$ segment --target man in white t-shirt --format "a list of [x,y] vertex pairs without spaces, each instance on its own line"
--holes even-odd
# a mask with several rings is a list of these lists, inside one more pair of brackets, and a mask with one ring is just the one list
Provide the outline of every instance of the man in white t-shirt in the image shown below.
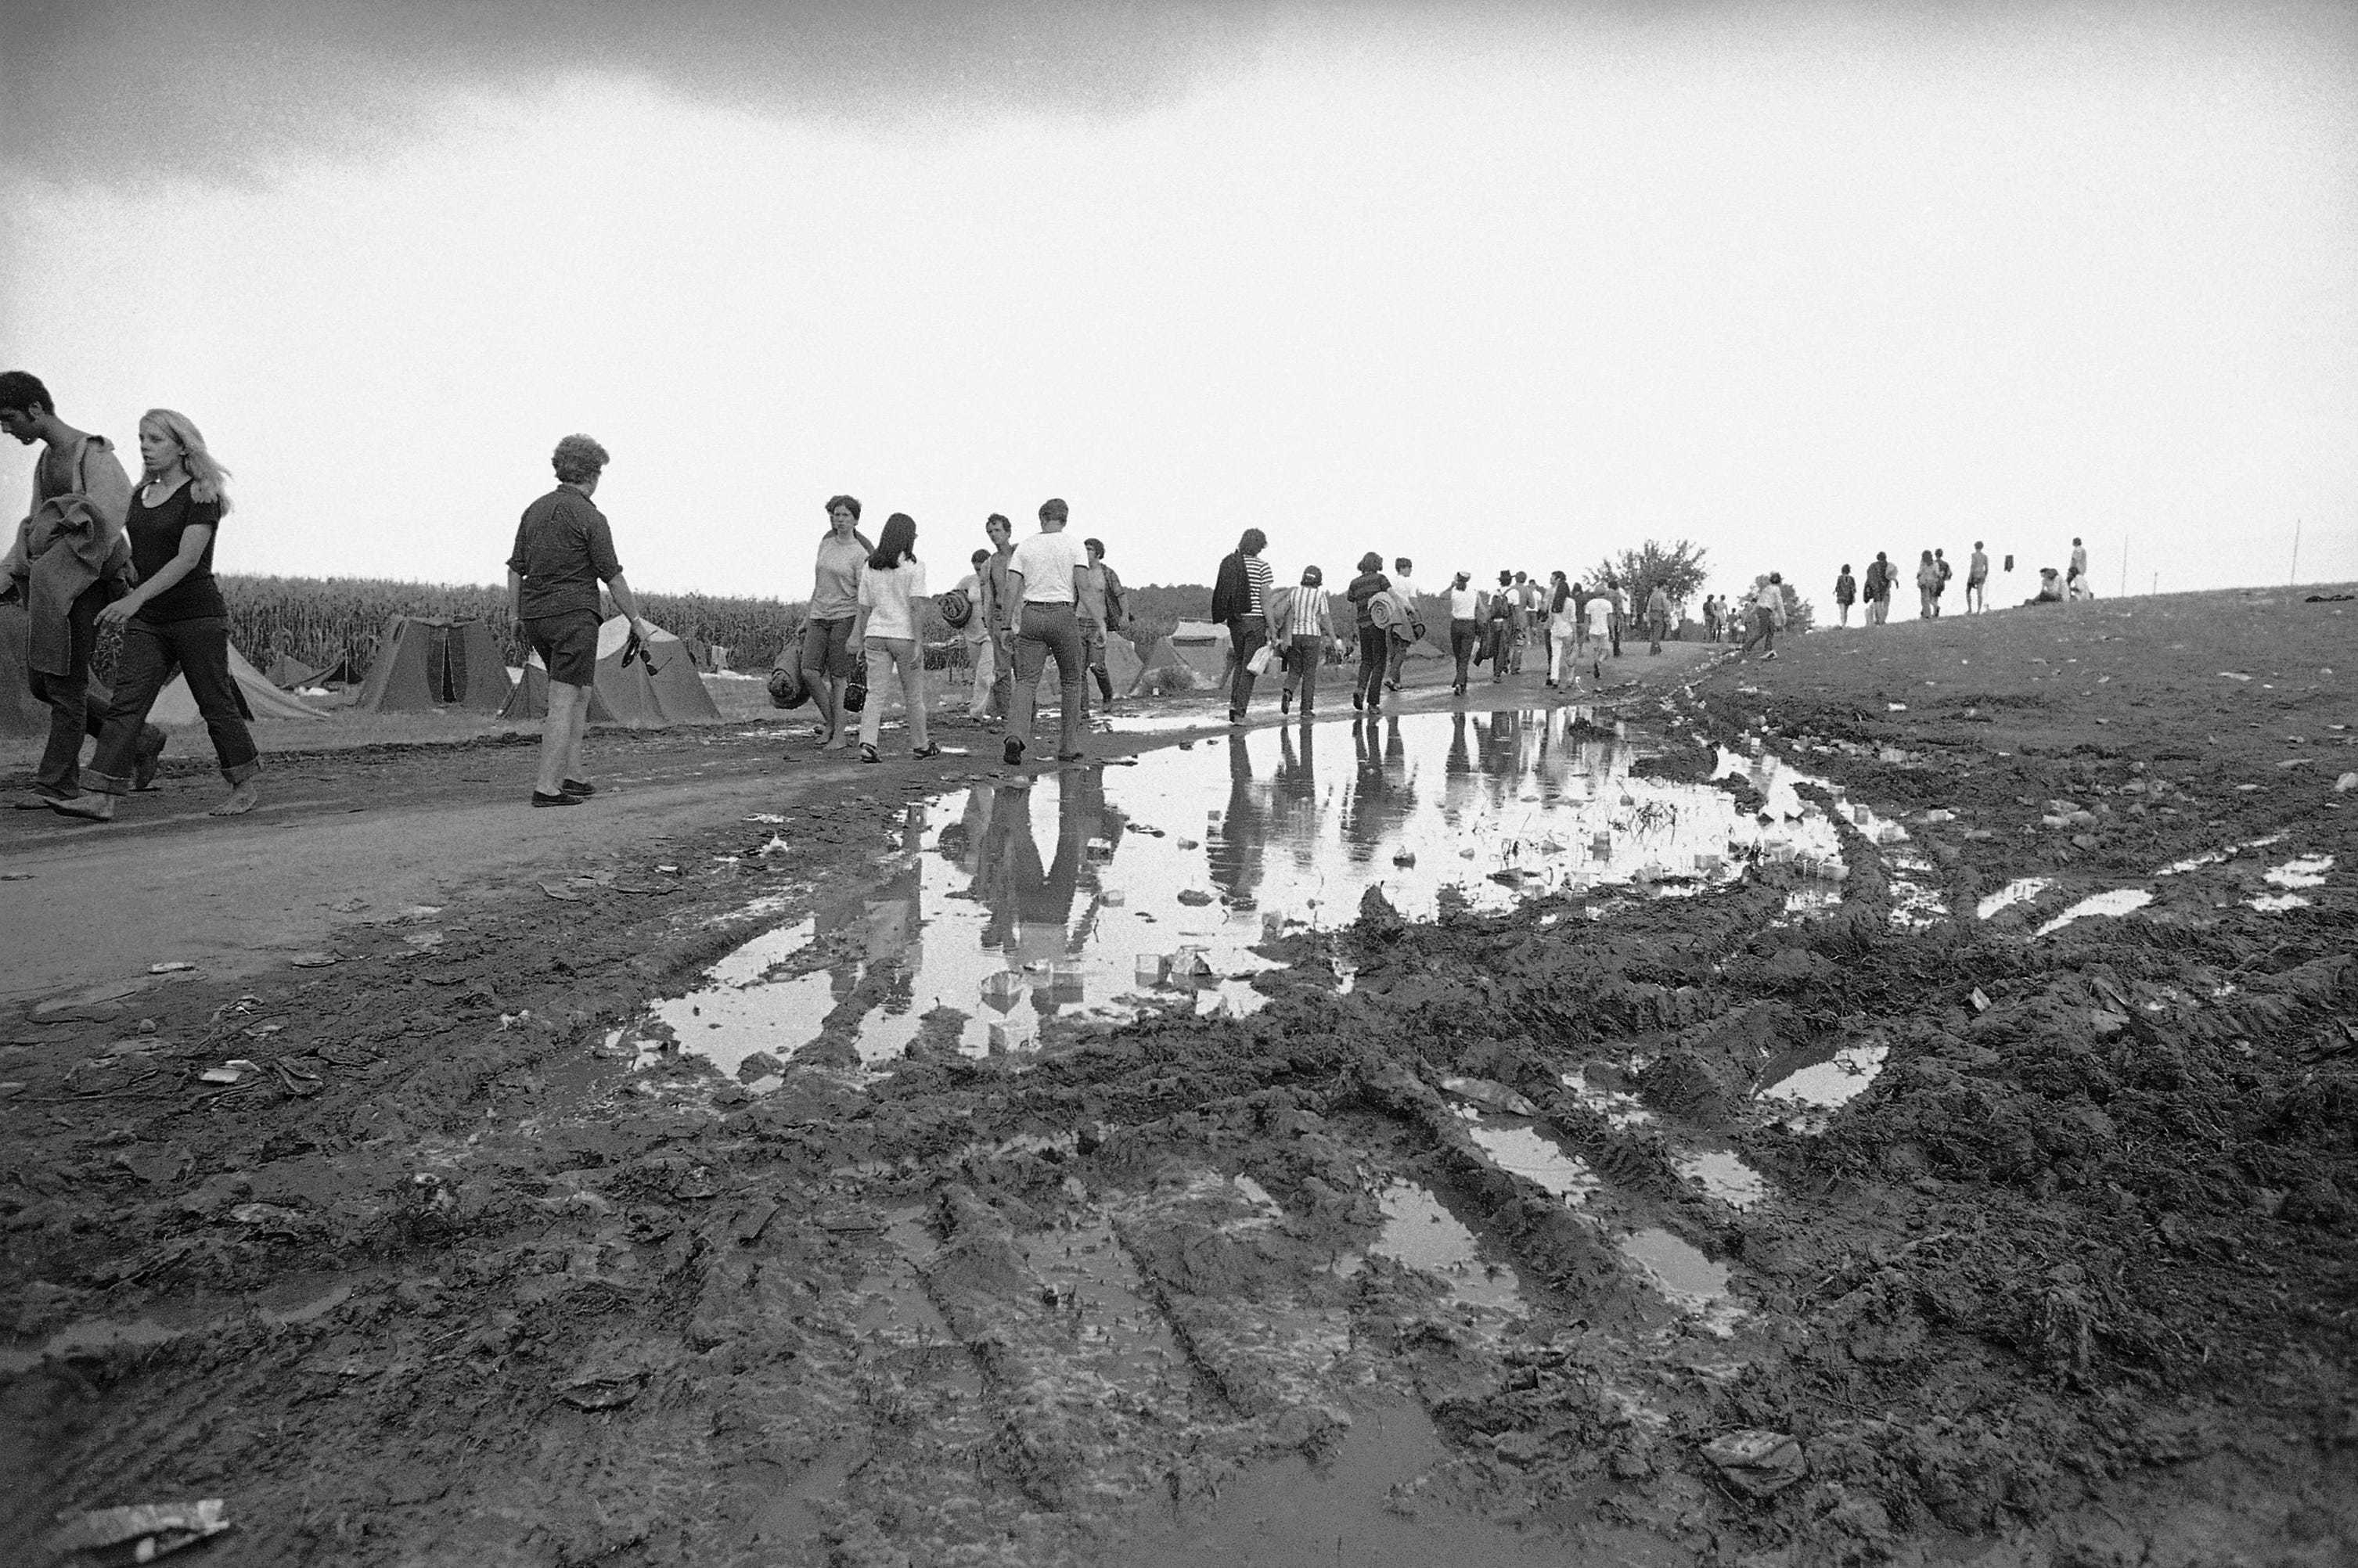
[[1013,691],[1002,758],[1009,766],[1020,764],[1033,736],[1038,684],[1050,656],[1056,660],[1061,695],[1061,740],[1058,761],[1080,758],[1079,736],[1084,720],[1085,658],[1076,612],[1076,572],[1083,565],[1080,545],[1065,533],[1069,511],[1064,500],[1051,498],[1038,510],[1042,532],[1017,545],[1004,569],[1011,609],[1013,654]]
[[1590,597],[1583,610],[1588,634],[1593,678],[1601,681],[1601,661],[1606,646],[1613,635],[1615,611],[1612,592],[1608,589],[1600,589]]
[[[1418,602],[1422,591],[1411,578],[1412,561],[1408,557],[1396,557],[1390,579],[1392,591],[1409,606],[1412,614],[1421,614]],[[1387,689],[1396,692],[1400,689],[1408,654],[1414,644],[1414,639],[1396,636],[1390,639],[1390,665],[1385,685]]]
[[1480,641],[1483,594],[1470,585],[1470,573],[1457,572],[1448,594],[1450,619],[1450,649],[1455,666],[1453,692],[1461,697],[1466,694],[1469,679],[1469,662]]

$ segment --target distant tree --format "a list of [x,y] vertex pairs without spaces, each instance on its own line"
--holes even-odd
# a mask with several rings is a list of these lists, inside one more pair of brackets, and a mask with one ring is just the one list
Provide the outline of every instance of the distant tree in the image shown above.
[[1667,544],[1649,538],[1639,548],[1622,551],[1617,560],[1608,556],[1593,569],[1587,580],[1593,586],[1611,577],[1628,594],[1633,611],[1641,609],[1658,581],[1674,604],[1693,600],[1708,576],[1704,563],[1706,548],[1683,538]]
[[1790,634],[1798,635],[1810,630],[1813,626],[1814,615],[1811,602],[1801,597],[1791,582],[1781,583],[1786,619],[1785,631]]

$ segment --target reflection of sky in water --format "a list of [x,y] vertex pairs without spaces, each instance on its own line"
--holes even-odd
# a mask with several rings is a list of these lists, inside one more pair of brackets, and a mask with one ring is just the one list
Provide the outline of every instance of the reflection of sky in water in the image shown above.
[[[909,808],[900,844],[862,903],[758,938],[714,966],[711,987],[656,1008],[682,1044],[730,1073],[755,1049],[784,1058],[825,1035],[846,1040],[870,1065],[899,1058],[936,1005],[965,1013],[957,1044],[971,1055],[1030,1046],[1048,1016],[1130,1017],[1146,997],[1239,1014],[1262,1003],[1242,977],[1271,966],[1249,948],[1285,925],[1339,926],[1356,919],[1363,890],[1374,884],[1409,918],[1433,918],[1448,897],[1479,910],[1501,910],[1539,891],[1653,885],[1666,893],[1736,878],[1748,857],[1838,865],[1836,836],[1822,814],[1771,788],[1767,824],[1716,788],[1632,778],[1628,743],[1574,725],[1574,709],[1406,715],[1362,725],[1261,729],[1143,754],[1133,767],[1087,766],[1041,773],[1026,788],[984,784]],[[1209,973],[1159,984],[1137,962],[1194,948]]]

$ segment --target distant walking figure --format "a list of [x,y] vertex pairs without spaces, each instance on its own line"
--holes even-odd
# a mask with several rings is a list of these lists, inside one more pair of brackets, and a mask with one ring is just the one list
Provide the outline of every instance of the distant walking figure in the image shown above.
[[1658,655],[1662,653],[1662,643],[1667,632],[1670,614],[1670,602],[1665,586],[1658,582],[1651,588],[1646,604],[1646,616],[1650,636],[1650,654]]
[[211,815],[241,816],[258,805],[258,753],[246,725],[244,701],[229,669],[228,610],[212,572],[213,540],[229,504],[222,483],[227,477],[186,415],[157,407],[145,414],[138,428],[145,479],[131,498],[125,521],[138,587],[98,611],[97,625],[121,629],[123,640],[106,717],[87,777],[97,792],[51,803],[59,813],[98,821],[112,820],[116,797],[130,791],[140,758],[141,733],[153,703],[176,669],[185,675],[232,792]]
[[1379,710],[1384,679],[1389,666],[1390,637],[1389,628],[1376,622],[1372,608],[1374,598],[1390,590],[1390,581],[1381,569],[1382,558],[1371,550],[1360,558],[1357,574],[1347,587],[1345,600],[1355,607],[1359,661],[1352,698],[1354,709]]
[[2092,600],[2095,597],[2089,580],[2089,567],[2088,553],[2081,538],[2074,536],[2066,584],[2068,597],[2072,600],[2088,599]]
[[1866,603],[1866,620],[1867,624],[1881,625],[1887,623],[1889,602],[1896,580],[1896,570],[1885,553],[1879,550],[1867,569],[1865,589]]
[[1833,596],[1838,607],[1840,626],[1847,627],[1850,611],[1856,596],[1857,587],[1849,564],[1844,562],[1834,584]]
[[1033,739],[1040,679],[1052,655],[1057,665],[1061,695],[1059,761],[1074,761],[1083,754],[1078,744],[1086,708],[1084,654],[1076,607],[1083,551],[1065,532],[1070,511],[1063,499],[1052,498],[1039,507],[1040,532],[1018,545],[1004,568],[1009,596],[1012,603],[1013,664],[1012,700],[1002,758],[1009,766],[1020,764]]
[[1752,629],[1739,650],[1739,657],[1748,653],[1755,642],[1766,643],[1763,660],[1777,658],[1773,636],[1784,619],[1781,574],[1773,572],[1758,579],[1751,601]]
[[1325,659],[1330,633],[1331,596],[1323,587],[1323,571],[1315,564],[1303,568],[1300,584],[1286,600],[1283,630],[1286,662],[1280,711],[1290,711],[1296,689],[1301,691],[1301,717],[1306,720],[1314,716],[1319,673]]
[[1988,608],[1986,597],[1986,585],[1989,570],[1989,559],[1985,551],[1984,542],[1976,540],[1969,562],[1966,598],[1966,610],[1969,614],[1985,612]]
[[1932,613],[1934,618],[1940,618],[1942,611],[1941,600],[1952,576],[1952,567],[1946,561],[1944,549],[1937,548],[1933,551],[1937,578],[1933,589]]
[[[1396,557],[1390,581],[1390,590],[1403,600],[1413,613],[1419,613],[1417,602],[1422,592],[1411,578],[1412,563],[1408,557]],[[1387,690],[1397,692],[1401,687],[1407,659],[1415,643],[1412,638],[1393,637],[1390,643],[1390,668],[1384,684]]]
[[1453,693],[1460,697],[1466,694],[1470,678],[1469,665],[1479,645],[1482,594],[1470,586],[1470,574],[1462,570],[1456,573],[1447,595],[1450,611],[1450,647],[1454,668]]
[[1930,620],[1937,614],[1937,600],[1940,579],[1939,568],[1931,550],[1922,551],[1916,579],[1920,592],[1920,619]]
[[[1578,640],[1578,605],[1573,586],[1568,583],[1564,571],[1552,571],[1546,612],[1548,637],[1548,686],[1560,688],[1566,684],[1566,667],[1576,650]],[[1576,669],[1570,677],[1576,682]]]

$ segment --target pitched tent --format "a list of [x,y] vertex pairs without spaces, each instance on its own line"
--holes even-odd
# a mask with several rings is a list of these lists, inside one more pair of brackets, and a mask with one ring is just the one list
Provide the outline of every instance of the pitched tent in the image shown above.
[[1156,672],[1176,672],[1184,676],[1187,686],[1209,685],[1215,676],[1199,676],[1175,646],[1169,636],[1157,639],[1141,662],[1139,671],[1122,689],[1127,693],[1134,692],[1146,683],[1148,676]]
[[396,615],[388,625],[356,707],[372,711],[412,711],[454,707],[486,712],[502,712],[513,691],[506,667],[486,622]]
[[1203,686],[1217,687],[1226,672],[1230,642],[1227,628],[1212,622],[1179,621],[1167,641],[1172,648]]
[[282,652],[274,655],[265,674],[273,685],[284,690],[332,684],[348,684],[352,680],[349,657],[340,654],[325,667],[314,667]]
[[[325,720],[329,715],[273,686],[233,645],[227,650],[230,671],[246,719]],[[176,674],[157,697],[149,711],[149,720],[158,725],[194,724],[201,719],[184,674]]]
[[[1116,634],[1106,638],[1105,660],[1109,678],[1117,693],[1127,694],[1134,689],[1145,666],[1126,637]],[[1051,659],[1044,662],[1039,687],[1041,700],[1061,696],[1056,664]],[[1093,677],[1084,682],[1094,692]]]
[[[590,722],[646,727],[724,721],[695,668],[681,640],[660,630],[644,654],[626,666],[621,661],[631,632],[626,619],[618,615],[600,625],[595,681],[590,690]],[[546,716],[546,681],[545,666],[536,654],[531,656],[500,717],[510,719],[535,719]]]

